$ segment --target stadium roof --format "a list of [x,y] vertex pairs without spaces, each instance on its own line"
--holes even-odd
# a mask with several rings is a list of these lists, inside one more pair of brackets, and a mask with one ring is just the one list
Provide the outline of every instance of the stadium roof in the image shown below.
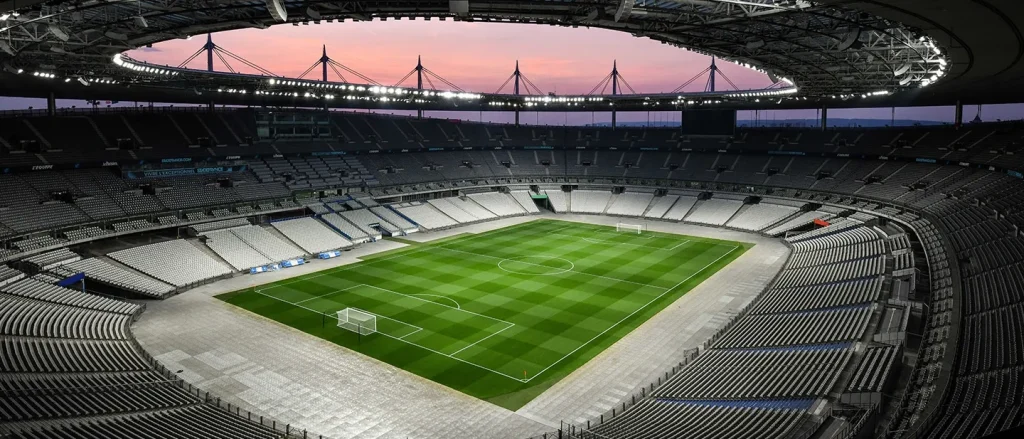
[[[418,18],[596,27],[620,31],[708,54],[762,70],[774,79],[789,78],[800,91],[763,101],[754,96],[731,96],[732,104],[751,107],[876,106],[1016,102],[1024,102],[1024,41],[1020,29],[1024,6],[1019,0],[817,0],[442,0],[369,1],[264,0],[90,0],[78,1],[0,0],[0,62],[5,70],[0,93],[38,96],[56,89],[62,97],[100,93],[78,85],[78,78],[118,81],[117,86],[134,85],[134,90],[114,93],[149,98],[173,98],[178,92],[180,101],[210,99],[201,92],[235,86],[253,92],[266,89],[267,81],[203,74],[169,75],[143,69],[129,70],[112,62],[116,53],[172,39],[241,28],[261,28],[283,23]],[[28,75],[16,76],[16,71],[39,72],[72,82],[63,86]],[[244,103],[257,97],[229,98],[227,103]],[[270,13],[279,1],[287,15]]]

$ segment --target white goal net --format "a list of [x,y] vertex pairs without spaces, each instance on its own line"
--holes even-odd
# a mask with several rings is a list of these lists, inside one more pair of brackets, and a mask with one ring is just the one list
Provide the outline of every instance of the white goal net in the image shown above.
[[363,335],[371,334],[376,332],[376,316],[367,312],[352,308],[346,308],[337,312],[338,327]]
[[644,225],[636,224],[617,223],[616,228],[617,232],[625,232],[630,233],[641,234],[645,227]]

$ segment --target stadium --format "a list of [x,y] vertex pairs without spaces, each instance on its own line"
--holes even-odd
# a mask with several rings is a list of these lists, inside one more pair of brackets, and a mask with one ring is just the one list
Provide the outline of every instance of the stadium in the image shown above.
[[[0,0],[0,438],[510,438],[523,439],[772,438],[817,439],[984,438],[1024,425],[1024,159],[1024,123],[981,120],[981,107],[1024,103],[1024,4],[1014,0],[484,0],[416,1],[226,0]],[[383,84],[329,57],[327,49],[302,75],[279,76],[213,42],[225,34],[317,25],[382,24],[422,21],[612,32],[710,58],[710,66],[676,89],[636,92],[618,61],[590,93],[544,93],[519,66],[494,94],[462,88],[427,68],[423,59],[398,84]],[[811,112],[812,126],[744,125],[739,115],[776,111]],[[189,38],[199,50],[177,67],[149,60],[144,51]],[[836,127],[829,118],[868,109],[891,109],[891,125]],[[950,124],[897,125],[897,109],[949,108]],[[763,79],[761,86],[738,88],[728,75],[740,70]],[[45,102],[45,108],[9,109],[14,98]],[[603,123],[562,124],[575,117],[600,117]],[[91,102],[83,108],[61,106],[70,100]],[[978,107],[974,122],[963,112]]]

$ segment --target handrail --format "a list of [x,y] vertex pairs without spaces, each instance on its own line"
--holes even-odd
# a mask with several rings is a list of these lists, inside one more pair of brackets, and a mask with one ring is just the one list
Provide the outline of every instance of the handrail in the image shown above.
[[[761,189],[776,188],[771,186],[679,180],[615,177],[617,178],[601,178],[609,182],[601,184],[620,184],[629,185],[639,183],[644,186],[655,185],[669,187],[694,187],[725,191],[734,190],[738,187],[755,187]],[[799,191],[806,195],[817,196],[837,197],[841,200],[858,201],[878,204],[882,207],[889,207],[900,210],[910,210],[918,217],[927,221],[939,231],[938,235],[943,242],[943,246],[951,251],[955,251],[951,246],[941,224],[930,218],[930,214],[918,211],[915,208],[898,204],[892,201],[879,198],[817,191],[800,188],[789,188],[788,190]],[[941,403],[948,389],[949,376],[940,377],[941,391],[939,395],[932,395],[929,411],[924,418],[926,422],[912,433],[916,437],[922,429],[934,422],[932,415]],[[946,258],[951,267],[950,271],[953,278],[954,300],[960,300],[960,287],[958,266],[954,258]],[[532,179],[527,176],[517,176],[491,179],[455,180],[459,181],[472,181],[474,185],[482,184],[492,186],[496,183],[487,180],[506,181],[517,180],[521,182]],[[546,176],[537,176],[547,181],[558,182],[569,182],[589,179],[582,176],[560,176],[556,177]],[[887,217],[905,224],[907,221],[879,211],[870,211],[874,215]],[[954,347],[959,338],[958,331],[952,331]],[[453,190],[454,188],[432,189],[423,193],[441,190]],[[814,200],[839,205],[836,201]],[[746,311],[751,304],[747,304],[741,312]],[[402,193],[395,196],[411,195],[409,193]],[[955,350],[947,350],[946,356]],[[772,196],[791,197],[773,194]],[[217,220],[224,218],[213,218]],[[295,208],[282,209],[290,210]]]
[[[745,314],[757,300],[756,298],[742,308],[739,313],[727,324],[725,328],[722,328],[714,335],[710,339],[704,343],[704,349],[706,350],[717,338],[734,324],[740,316]],[[569,431],[567,432],[569,438],[590,439],[601,439],[599,435],[596,435],[591,429],[588,420],[588,428],[578,430],[574,425],[570,424]],[[872,212],[873,215],[890,216],[880,212]],[[904,223],[904,221],[898,218],[892,218],[892,219],[902,223]],[[815,431],[813,429],[807,432],[807,437]],[[850,196],[851,200],[855,200],[859,197],[854,196]],[[821,194],[836,195],[831,193],[823,193]],[[719,186],[715,184],[711,184],[712,187]],[[808,192],[814,193],[817,191],[805,191]],[[777,272],[775,279],[780,275]],[[560,430],[560,432],[566,433],[564,430]],[[889,205],[889,202],[884,203]],[[818,425],[820,425],[819,421]]]

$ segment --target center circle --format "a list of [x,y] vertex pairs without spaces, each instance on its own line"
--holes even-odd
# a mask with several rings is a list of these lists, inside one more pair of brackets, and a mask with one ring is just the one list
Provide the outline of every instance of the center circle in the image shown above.
[[563,258],[547,256],[521,256],[523,257],[510,258],[504,259],[498,262],[498,267],[507,272],[518,274],[539,275],[555,275],[564,273],[573,270],[574,264],[570,261]]

